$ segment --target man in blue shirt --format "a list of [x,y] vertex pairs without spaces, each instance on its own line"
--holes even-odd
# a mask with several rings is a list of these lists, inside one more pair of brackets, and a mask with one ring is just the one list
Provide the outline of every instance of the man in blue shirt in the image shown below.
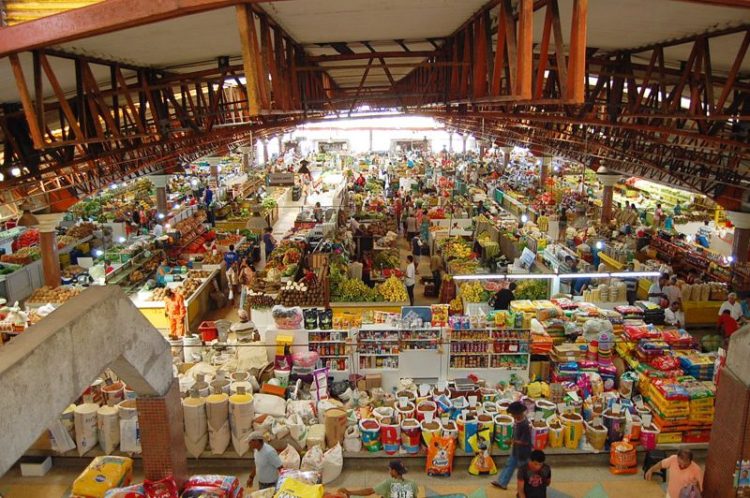
[[249,435],[249,446],[254,452],[254,459],[255,467],[251,471],[247,483],[247,487],[251,487],[257,475],[258,480],[258,488],[261,490],[275,487],[279,476],[279,469],[283,466],[278,454],[274,448],[265,442],[262,433],[255,431]]
[[235,251],[234,245],[229,245],[229,251],[224,254],[224,259],[226,266],[227,270],[233,266],[239,259],[238,255]]

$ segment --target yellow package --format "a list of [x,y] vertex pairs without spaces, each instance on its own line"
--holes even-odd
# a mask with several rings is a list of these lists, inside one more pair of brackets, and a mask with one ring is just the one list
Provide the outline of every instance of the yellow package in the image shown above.
[[321,485],[314,485],[306,484],[294,479],[290,478],[285,480],[281,487],[274,496],[274,498],[322,498],[324,494],[324,487]]
[[106,492],[113,488],[128,486],[131,483],[133,462],[131,458],[112,456],[100,456],[95,458],[83,472],[76,479],[73,484],[71,494],[76,497],[97,498],[102,498]]
[[472,460],[468,470],[471,475],[493,475],[497,473],[497,468],[490,454],[489,448],[490,446],[488,442],[482,440],[478,446],[477,455]]

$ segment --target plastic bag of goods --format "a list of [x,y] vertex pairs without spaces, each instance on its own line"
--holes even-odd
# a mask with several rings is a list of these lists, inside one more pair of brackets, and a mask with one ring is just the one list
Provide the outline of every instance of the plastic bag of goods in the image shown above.
[[319,473],[322,471],[324,456],[323,451],[320,446],[315,445],[309,448],[303,457],[300,466],[300,470],[311,470]]
[[277,488],[277,492],[275,496],[286,498],[323,498],[324,493],[324,489],[322,485],[318,484],[313,485],[304,483],[292,478],[288,478]]
[[120,436],[119,417],[117,408],[113,406],[101,406],[97,412],[97,429],[99,444],[102,450],[106,454],[110,454],[118,447],[120,440]]
[[146,492],[143,484],[137,484],[131,486],[119,488],[115,488],[108,491],[104,494],[104,498],[146,498]]
[[[180,496],[180,498],[229,498],[229,495],[223,490],[219,488],[205,486],[207,487],[195,487],[185,491]],[[272,498],[275,491],[272,487],[267,489],[274,492],[274,493],[269,494],[269,498]]]
[[81,474],[76,479],[73,484],[71,492],[72,496],[78,496],[90,498],[102,498],[107,491],[111,489],[130,485],[132,477],[132,469],[133,463],[132,459],[126,457],[108,456],[101,456],[95,458]]
[[120,420],[120,451],[128,453],[140,453],[141,449],[140,432],[136,404],[135,400],[125,400],[118,404],[118,412]]
[[320,473],[312,470],[287,470],[285,469],[280,471],[277,483],[277,489],[280,489],[286,480],[293,479],[303,483],[314,485],[315,484],[321,484],[322,482]]
[[323,460],[321,472],[323,485],[329,483],[338,478],[342,471],[343,465],[343,452],[340,444],[336,444],[335,446],[325,452],[323,456]]
[[319,353],[315,351],[306,351],[304,352],[296,352],[292,354],[292,362],[294,367],[307,368],[313,368],[317,363],[319,359]]
[[185,431],[185,438],[186,448],[189,454],[194,458],[198,458],[206,448],[208,441],[208,430],[205,406],[205,399],[197,397],[190,397],[182,400]]
[[531,422],[531,437],[533,449],[538,450],[543,450],[547,446],[549,435],[549,427],[546,420],[535,420]]
[[253,396],[254,412],[259,415],[264,414],[276,417],[284,417],[286,413],[286,401],[281,397],[269,394],[259,393]]
[[471,475],[493,475],[497,473],[497,468],[490,454],[490,443],[486,441],[482,440],[478,443],[477,453],[472,460],[468,470]]
[[153,481],[145,480],[143,485],[146,492],[146,498],[179,498],[179,491],[176,483],[172,477],[169,476],[158,481]]
[[343,447],[344,445],[344,450],[351,453],[355,453],[361,451],[362,447],[362,441],[360,437],[360,433],[357,426],[349,426],[345,433]]
[[303,310],[304,322],[304,329],[308,330],[318,329],[318,309],[313,308]]
[[307,440],[307,447],[310,448],[314,446],[318,446],[321,450],[325,449],[325,424],[314,424],[309,427],[308,431]]
[[308,432],[308,427],[307,427],[299,414],[295,414],[287,419],[287,426],[289,429],[289,433],[292,439],[299,449],[303,449],[306,447]]
[[600,424],[590,424],[585,421],[585,433],[587,442],[595,451],[602,451],[606,445],[608,431],[606,427]]
[[99,405],[92,403],[84,403],[76,407],[74,412],[75,434],[75,438],[79,456],[82,456],[96,446],[98,440],[97,415]]
[[456,445],[455,439],[442,436],[434,435],[431,440],[427,450],[426,467],[426,473],[430,476],[450,476],[452,472],[453,461]]
[[293,446],[288,445],[285,449],[279,453],[279,457],[282,463],[282,467],[286,469],[299,469],[301,464],[301,458],[299,454]]
[[231,437],[229,418],[229,405],[228,396],[224,393],[210,395],[206,400],[206,408],[209,438],[209,445],[213,454],[218,455],[224,453],[229,445]]
[[272,317],[278,329],[287,330],[296,330],[302,328],[304,317],[302,308],[298,307],[287,307],[279,305],[275,305],[272,309]]
[[243,494],[243,488],[240,483],[239,479],[234,476],[220,475],[196,475],[189,478],[184,487],[184,491],[196,488],[217,488],[223,490],[228,498],[242,498]]
[[626,439],[625,440],[613,443],[610,448],[610,471],[614,474],[634,474],[638,473],[637,453],[634,445]]

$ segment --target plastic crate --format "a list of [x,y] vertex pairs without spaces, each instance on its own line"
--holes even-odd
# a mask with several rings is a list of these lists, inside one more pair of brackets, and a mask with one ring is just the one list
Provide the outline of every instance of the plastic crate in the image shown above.
[[209,342],[218,339],[218,330],[216,326],[214,321],[205,321],[200,324],[198,329],[201,336],[203,342]]

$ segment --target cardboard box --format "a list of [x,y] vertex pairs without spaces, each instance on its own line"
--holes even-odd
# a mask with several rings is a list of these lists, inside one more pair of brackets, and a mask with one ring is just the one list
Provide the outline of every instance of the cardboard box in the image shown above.
[[47,457],[22,457],[20,465],[20,469],[22,477],[42,477],[52,468],[52,459],[48,455]]
[[382,387],[382,378],[381,374],[368,374],[365,379],[366,383],[366,389],[369,390],[374,388],[378,388]]

